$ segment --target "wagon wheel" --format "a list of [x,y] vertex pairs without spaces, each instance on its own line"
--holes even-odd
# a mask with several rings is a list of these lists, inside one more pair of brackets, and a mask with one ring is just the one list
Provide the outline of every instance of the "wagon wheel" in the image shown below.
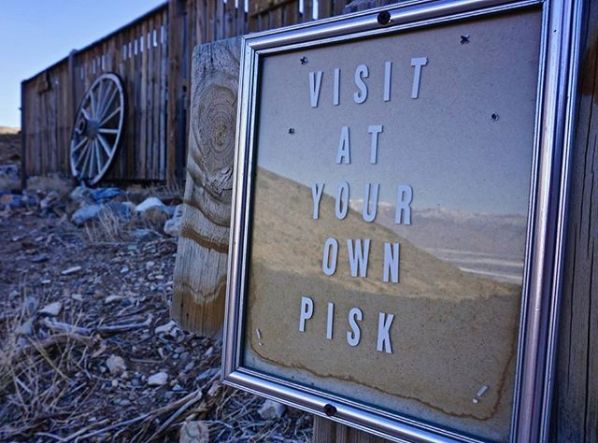
[[71,137],[70,148],[70,162],[72,175],[79,180],[92,185],[98,183],[104,176],[115,156],[121,136],[124,120],[125,111],[124,94],[120,79],[114,74],[108,73],[98,77],[85,94],[78,108]]

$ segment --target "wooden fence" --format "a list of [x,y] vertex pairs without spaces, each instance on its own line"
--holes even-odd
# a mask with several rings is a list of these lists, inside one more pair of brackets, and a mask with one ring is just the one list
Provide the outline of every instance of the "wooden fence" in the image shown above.
[[127,107],[124,130],[119,150],[112,166],[105,177],[107,181],[168,182],[183,178],[189,122],[189,101],[192,49],[199,44],[340,14],[348,0],[170,0],[136,20],[86,47],[71,54],[34,76],[22,82],[21,91],[23,170],[26,176],[51,174],[70,175],[69,156],[69,141],[77,107],[85,92],[98,76],[106,72],[115,72],[123,82]]

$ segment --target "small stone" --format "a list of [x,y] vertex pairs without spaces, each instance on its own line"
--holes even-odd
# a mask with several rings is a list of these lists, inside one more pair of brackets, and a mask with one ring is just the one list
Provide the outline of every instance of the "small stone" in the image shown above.
[[33,333],[33,319],[31,318],[16,328],[15,333],[17,335],[27,336],[31,336]]
[[146,270],[150,270],[151,269],[155,266],[155,262],[153,261],[148,261],[147,263],[146,261],[145,268]]
[[163,202],[159,199],[155,197],[149,197],[135,207],[135,211],[139,213],[143,213],[153,208],[158,208],[165,211],[166,207]]
[[41,263],[45,262],[49,260],[49,256],[45,254],[41,254],[31,258],[31,262],[34,263]]
[[168,380],[168,374],[165,372],[158,372],[158,373],[151,375],[147,380],[147,384],[150,386],[162,386],[166,384]]
[[[196,377],[195,381],[198,383],[205,381],[214,377],[220,372],[220,368],[216,367],[217,368],[211,368],[206,370],[202,372]],[[194,365],[194,363],[190,363],[191,367],[191,369]]]
[[41,284],[46,285],[51,283],[51,280],[49,279],[43,279],[39,282],[41,282]]
[[42,315],[50,316],[54,316],[54,317],[59,315],[62,309],[62,303],[58,302],[54,302],[47,305],[39,311],[39,314]]
[[129,267],[127,266],[123,266],[125,267],[121,268],[120,272],[121,274],[125,274],[129,272]]
[[202,421],[189,421],[183,423],[180,430],[179,443],[209,443],[210,439],[209,434],[209,428],[207,424]]
[[176,206],[173,217],[165,222],[163,229],[166,234],[175,237],[179,236],[181,231],[183,214],[183,205],[181,204]]
[[286,406],[282,404],[269,399],[266,399],[258,411],[258,413],[262,419],[276,419],[282,417],[286,410]]
[[62,275],[69,275],[78,272],[82,269],[81,266],[74,266],[66,269],[61,272]]
[[99,204],[92,204],[81,207],[71,215],[71,220],[75,225],[80,226],[89,220],[96,219],[104,208],[104,206]]
[[126,369],[126,364],[123,358],[119,356],[112,354],[106,361],[106,365],[112,376],[117,376],[123,373]]
[[221,386],[219,382],[214,382],[216,383],[212,384],[207,393],[209,397],[214,397],[219,393]]
[[81,302],[83,301],[83,297],[82,295],[77,293],[73,293],[72,295],[71,293],[71,298],[74,300]]

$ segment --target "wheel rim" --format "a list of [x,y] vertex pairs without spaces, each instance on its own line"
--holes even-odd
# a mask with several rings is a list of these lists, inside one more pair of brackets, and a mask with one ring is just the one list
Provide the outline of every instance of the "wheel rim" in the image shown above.
[[118,147],[123,126],[125,111],[124,95],[122,85],[119,78],[113,74],[102,74],[86,92],[80,104],[76,115],[70,142],[70,163],[72,175],[79,180],[93,185],[99,182],[106,173],[114,158]]

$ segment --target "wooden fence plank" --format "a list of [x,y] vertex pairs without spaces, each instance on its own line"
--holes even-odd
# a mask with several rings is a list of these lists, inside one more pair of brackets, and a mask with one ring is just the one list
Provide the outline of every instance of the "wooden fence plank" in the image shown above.
[[582,65],[580,69],[580,97],[572,161],[572,177],[569,213],[568,240],[565,261],[568,265],[564,278],[561,308],[556,384],[552,441],[588,443],[598,441],[598,380],[595,376],[598,366],[598,302],[598,285],[596,281],[598,274],[598,258],[595,253],[598,246],[598,205],[594,205],[598,189],[598,95],[598,2],[586,2],[584,21],[585,33]]

